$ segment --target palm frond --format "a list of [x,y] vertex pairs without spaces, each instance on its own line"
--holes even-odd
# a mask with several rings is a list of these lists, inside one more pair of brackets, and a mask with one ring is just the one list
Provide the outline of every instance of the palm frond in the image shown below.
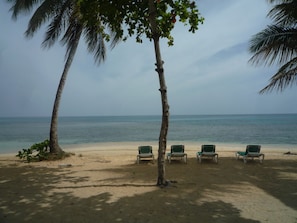
[[87,44],[89,52],[94,53],[94,58],[96,63],[99,64],[105,60],[106,56],[106,50],[104,38],[105,33],[102,31],[104,30],[102,26],[98,24],[95,26],[89,26],[85,28],[85,40]]
[[59,5],[60,5],[62,1],[58,0],[44,0],[42,4],[36,9],[29,22],[28,25],[27,29],[25,33],[26,37],[32,37],[37,30],[53,16],[56,12],[58,7],[56,6]]
[[281,1],[283,2],[273,7],[270,11],[267,16],[271,18],[274,22],[276,25],[285,26],[296,26],[297,20],[297,1],[295,0],[292,0],[288,1]]
[[[62,45],[66,45],[66,51],[65,58],[69,58],[69,54],[74,49],[76,42],[80,38],[83,31],[85,34],[85,40],[88,46],[88,51],[94,54],[95,62],[99,64],[106,59],[106,52],[105,41],[109,41],[111,38],[111,47],[113,48],[122,38],[122,33],[118,31],[121,27],[121,23],[119,23],[119,29],[113,26],[112,30],[108,20],[103,23],[105,24],[100,24],[100,14],[93,15],[93,20],[89,21],[84,21],[79,2],[75,0],[6,0],[14,3],[11,9],[15,18],[21,12],[31,11],[33,7],[36,9],[29,22],[27,29],[25,33],[26,37],[32,37],[41,26],[48,22],[47,31],[46,31],[44,40],[42,43],[42,48],[50,48],[57,40],[61,35],[64,32],[63,36],[61,40]],[[109,33],[105,32],[109,31]]]
[[111,33],[111,37],[112,41],[110,45],[112,49],[113,48],[123,40],[122,37],[122,35],[117,35],[119,34],[113,32]]
[[272,25],[252,37],[250,41],[249,51],[254,54],[248,61],[256,65],[264,63],[266,65],[270,65],[274,63],[282,64],[286,62],[297,55],[296,44],[297,46],[297,29],[293,28],[286,28],[274,25]]
[[10,11],[12,11],[12,17],[13,19],[17,19],[18,15],[21,13],[26,13],[30,12],[35,5],[42,1],[43,0],[6,0],[9,2],[13,2],[12,4],[12,8],[11,6]]
[[[114,32],[106,27],[105,27],[100,23],[99,19],[96,24],[87,24],[85,28],[85,40],[87,44],[89,52],[94,53],[94,58],[96,63],[99,64],[105,60],[106,56],[106,52],[105,41],[109,41],[111,37],[111,43],[110,45],[112,48],[121,41],[122,35],[116,32]],[[109,30],[109,33],[105,33],[105,30]]]
[[83,29],[83,25],[80,24],[80,23],[73,21],[69,24],[69,25],[61,41],[63,45],[66,45],[66,50],[65,59],[69,57],[69,53],[75,48],[77,48],[78,43],[81,37]]
[[[123,32],[116,32],[115,30],[111,29],[109,29],[109,31],[112,41],[110,45],[112,49],[113,48],[119,43],[123,40]],[[121,30],[120,26],[122,25],[119,22],[119,26],[117,30]]]
[[285,3],[289,3],[295,0],[268,0],[266,1],[272,4],[278,4]]
[[69,22],[69,15],[71,15],[73,6],[72,3],[74,2],[71,0],[67,0],[63,2],[59,0],[54,0],[59,2],[63,4],[58,3],[52,6],[55,8],[52,14],[51,15],[52,20],[48,26],[47,33],[46,31],[44,42],[43,40],[42,45],[45,49],[45,47],[50,48],[56,41],[60,35],[63,30],[64,32]]
[[270,79],[270,83],[264,88],[259,92],[261,94],[269,92],[275,89],[275,90],[279,91],[283,91],[286,87],[291,86],[294,84],[297,84],[297,56],[290,61],[281,67],[275,75]]

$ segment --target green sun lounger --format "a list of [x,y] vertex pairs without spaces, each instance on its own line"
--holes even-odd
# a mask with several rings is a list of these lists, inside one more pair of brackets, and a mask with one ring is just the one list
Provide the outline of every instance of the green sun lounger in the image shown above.
[[152,146],[139,146],[138,149],[137,161],[138,165],[140,161],[142,159],[152,159],[154,163],[154,157],[152,149]]
[[243,158],[243,162],[246,163],[248,159],[252,159],[257,158],[259,159],[260,163],[262,163],[264,159],[264,154],[260,152],[261,150],[261,145],[247,145],[246,147],[246,151],[239,151],[235,153],[236,158],[238,159],[242,157]]
[[173,145],[172,144],[170,153],[167,153],[167,159],[170,164],[171,162],[171,160],[174,159],[183,159],[186,164],[187,162],[187,154],[185,153],[185,149],[184,145]]
[[198,160],[200,164],[203,158],[204,159],[211,159],[215,161],[217,164],[218,162],[218,155],[215,151],[216,147],[215,145],[201,145],[201,151],[196,153],[197,160]]

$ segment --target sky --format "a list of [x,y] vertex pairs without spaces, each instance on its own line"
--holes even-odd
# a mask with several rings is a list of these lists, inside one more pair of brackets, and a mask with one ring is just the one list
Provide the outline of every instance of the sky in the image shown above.
[[[248,61],[251,56],[248,50],[250,38],[272,22],[266,15],[272,6],[265,0],[196,0],[201,15],[206,19],[195,34],[188,32],[188,28],[178,23],[173,32],[175,46],[169,47],[166,40],[161,41],[161,52],[164,65],[170,115],[261,114],[297,113],[297,105],[296,100],[297,90],[296,85],[281,92],[273,92],[261,95],[259,91],[269,83],[269,79],[277,70],[277,66],[268,67],[251,65]],[[162,115],[162,110],[158,76],[155,70],[155,56],[153,43],[147,40],[141,44],[137,43],[133,37],[127,41],[119,43],[114,49],[108,47],[106,61],[98,66],[94,61],[93,55],[89,54],[82,38],[68,75],[59,110],[59,116],[144,115]],[[4,1],[0,1],[0,25],[1,29],[0,42],[0,117],[16,117],[51,116],[55,95],[65,62],[65,48],[58,42],[50,49],[41,48],[46,26],[37,32],[34,37],[29,39],[24,37],[30,14],[20,15],[16,21],[11,19],[10,5]]]

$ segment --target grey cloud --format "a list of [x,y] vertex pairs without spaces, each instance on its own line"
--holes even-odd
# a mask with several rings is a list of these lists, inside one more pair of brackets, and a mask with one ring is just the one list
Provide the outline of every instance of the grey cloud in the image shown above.
[[[248,41],[251,36],[266,26],[269,22],[266,17],[269,6],[266,1],[250,0],[243,1],[233,0],[205,0],[197,1],[200,11],[206,20],[196,34],[187,33],[187,28],[182,25],[177,25],[174,32],[175,43],[174,47],[168,47],[165,40],[161,40],[161,49],[164,65],[171,114],[203,114],[252,113],[276,113],[297,112],[297,105],[290,103],[295,100],[296,88],[289,89],[282,93],[275,93],[259,96],[258,91],[267,84],[269,78],[275,71],[277,67],[255,67],[249,64]],[[155,56],[152,42],[145,40],[143,44],[136,44],[133,38],[125,42],[121,43],[112,50],[107,50],[107,60],[99,66],[95,65],[92,55],[88,54],[85,45],[82,40],[69,73],[66,85],[63,93],[60,110],[60,115],[126,115],[161,114],[161,104],[158,75],[155,71]],[[64,66],[65,49],[58,44],[48,50],[42,50],[41,45],[44,36],[42,31],[31,39],[25,39],[23,35],[28,17],[23,16],[15,22],[11,20],[7,4],[0,2],[0,24],[6,31],[0,34],[0,116],[50,116],[58,82]]]

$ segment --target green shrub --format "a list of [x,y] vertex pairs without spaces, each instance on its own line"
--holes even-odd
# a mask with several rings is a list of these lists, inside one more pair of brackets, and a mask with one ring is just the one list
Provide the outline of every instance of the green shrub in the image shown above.
[[30,148],[26,149],[24,149],[21,151],[19,151],[17,155],[15,155],[21,159],[25,159],[28,162],[34,161],[38,161],[47,160],[49,153],[49,141],[48,139],[40,143],[33,144]]

